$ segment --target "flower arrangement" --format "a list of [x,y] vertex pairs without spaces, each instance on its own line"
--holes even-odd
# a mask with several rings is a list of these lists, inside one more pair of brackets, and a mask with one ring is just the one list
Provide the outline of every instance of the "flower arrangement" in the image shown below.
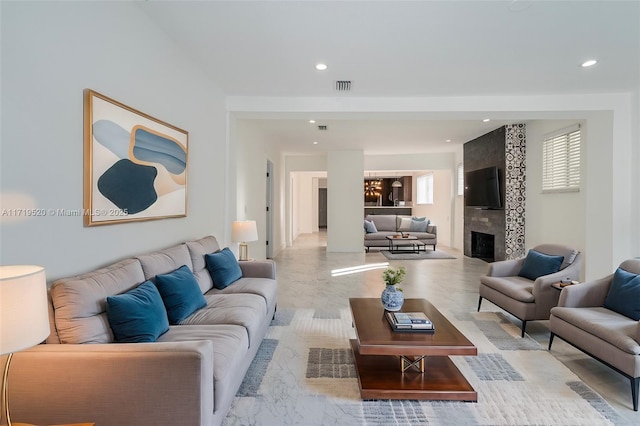
[[406,274],[406,270],[404,266],[402,266],[396,269],[392,268],[388,268],[383,272],[382,276],[387,286],[388,285],[396,285],[402,282],[403,279]]

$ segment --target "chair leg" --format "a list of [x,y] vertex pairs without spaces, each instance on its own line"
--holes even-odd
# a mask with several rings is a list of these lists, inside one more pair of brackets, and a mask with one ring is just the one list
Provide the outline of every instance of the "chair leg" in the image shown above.
[[478,306],[477,308],[477,312],[479,312],[480,311],[481,303],[483,299],[482,296],[479,296]]
[[548,346],[548,350],[551,350],[552,343],[555,336],[556,335],[552,332],[550,332],[550,337]]
[[630,378],[631,384],[632,395],[633,407],[634,411],[638,411],[638,398],[640,381],[640,377],[632,377]]
[[522,320],[521,337],[523,338],[525,334],[525,330],[527,321],[526,320]]

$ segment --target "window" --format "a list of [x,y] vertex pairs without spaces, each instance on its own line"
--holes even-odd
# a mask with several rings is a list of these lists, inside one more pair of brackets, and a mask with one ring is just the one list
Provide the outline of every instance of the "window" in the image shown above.
[[459,196],[463,196],[464,194],[464,167],[462,163],[460,163],[457,168],[457,195]]
[[580,153],[581,137],[579,124],[570,128],[564,129],[546,137],[543,143],[543,173],[542,192],[562,192],[579,191],[580,185]]
[[433,174],[426,174],[428,175],[417,176],[417,186],[416,190],[417,200],[417,204],[433,204]]

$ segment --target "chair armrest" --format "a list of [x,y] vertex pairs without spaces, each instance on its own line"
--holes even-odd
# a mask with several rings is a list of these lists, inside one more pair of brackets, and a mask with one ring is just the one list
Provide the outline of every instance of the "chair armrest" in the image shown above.
[[552,284],[560,282],[563,278],[567,278],[578,281],[580,278],[582,263],[582,256],[579,252],[578,254],[572,263],[565,268],[557,272],[539,277],[534,281],[533,292],[535,298],[536,294],[551,287]]
[[498,261],[489,263],[487,272],[486,276],[501,277],[514,276],[518,275],[524,261],[524,259],[516,259],[514,260],[510,260]]
[[597,280],[564,287],[560,295],[558,306],[567,307],[596,307],[603,306],[605,300],[611,283],[613,278],[613,274]]
[[56,424],[90,422],[97,424],[208,425],[213,422],[214,400],[214,356],[212,341],[186,341],[182,342],[119,344],[43,344],[15,354],[10,365],[9,383],[12,417],[21,421],[36,424]]
[[239,264],[242,271],[243,277],[258,278],[265,278],[276,279],[276,265],[274,261],[270,260],[265,260],[263,261],[240,261]]

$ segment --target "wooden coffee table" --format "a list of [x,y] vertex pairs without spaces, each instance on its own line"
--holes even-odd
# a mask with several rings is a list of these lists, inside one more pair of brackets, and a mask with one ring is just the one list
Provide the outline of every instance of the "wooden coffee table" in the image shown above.
[[431,304],[423,299],[405,299],[402,312],[424,312],[435,325],[435,334],[419,333],[393,332],[384,315],[385,311],[379,298],[349,298],[357,338],[350,341],[353,350],[362,399],[405,399],[477,401],[477,393],[451,360],[449,355],[477,356],[477,348]]

